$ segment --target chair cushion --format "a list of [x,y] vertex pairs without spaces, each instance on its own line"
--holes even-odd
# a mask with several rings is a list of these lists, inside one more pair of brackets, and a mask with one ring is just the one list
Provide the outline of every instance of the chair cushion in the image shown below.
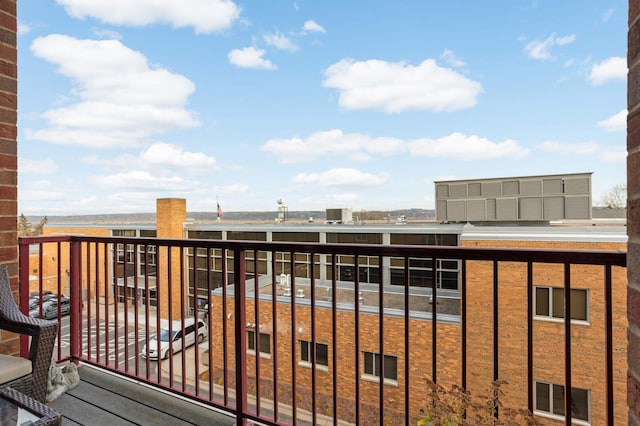
[[32,362],[28,359],[20,357],[0,354],[0,384],[9,382],[32,373]]

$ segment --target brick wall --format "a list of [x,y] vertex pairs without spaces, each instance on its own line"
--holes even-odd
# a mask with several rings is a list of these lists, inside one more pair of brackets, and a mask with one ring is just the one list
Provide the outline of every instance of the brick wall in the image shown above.
[[628,150],[627,167],[628,206],[627,215],[629,241],[628,246],[628,308],[629,329],[628,334],[629,346],[628,377],[627,381],[629,413],[629,425],[640,425],[640,292],[640,264],[631,260],[640,258],[640,0],[629,0],[628,61],[628,100],[627,145]]
[[[572,329],[572,383],[574,387],[590,390],[592,424],[605,424],[606,415],[604,355],[605,351],[604,318],[604,274],[601,266],[572,265],[570,270],[572,288],[588,289],[588,324],[573,324]],[[526,406],[526,370],[527,356],[526,265],[519,263],[501,263],[498,270],[499,284],[499,355],[500,379],[509,382],[503,389],[506,393],[504,400],[506,406]],[[493,266],[484,262],[468,262],[468,359],[473,362],[468,378],[468,389],[476,394],[485,388],[493,373],[493,356],[492,352],[493,324],[491,313],[493,302],[492,284],[493,280]],[[613,293],[612,310],[613,319],[614,417],[616,424],[625,424],[627,415],[622,396],[625,392],[627,353],[626,289],[627,281],[624,268],[612,268]],[[533,380],[558,384],[564,384],[564,323],[556,321],[535,320],[533,326]],[[482,247],[565,249],[626,250],[626,243],[559,242],[555,241],[468,241],[463,241],[463,246]],[[533,264],[533,286],[562,287],[564,280],[564,265]],[[548,424],[546,419],[538,418],[541,424]]]
[[[17,33],[16,0],[1,0],[0,5],[0,207],[0,263],[8,266],[13,288],[17,291],[17,276],[18,272],[17,263],[18,254],[17,247],[17,44]],[[15,335],[0,331],[0,353],[15,353],[18,349],[18,339]]]
[[[604,273],[602,267],[587,265],[572,265],[571,270],[571,287],[588,289],[588,323],[572,325],[572,382],[574,387],[590,390],[591,424],[604,424],[606,411],[604,355],[605,351],[604,318]],[[499,378],[508,382],[503,388],[505,395],[502,400],[506,407],[523,408],[527,407],[527,265],[520,263],[501,262],[499,268]],[[467,389],[475,396],[485,395],[493,379],[493,266],[491,262],[469,261],[467,265],[467,369]],[[296,365],[296,390],[299,406],[306,408],[304,401],[310,401],[311,371],[307,366],[297,364],[300,354],[291,350],[291,305],[284,303],[277,306],[277,326],[273,327],[272,304],[263,300],[259,305],[261,332],[278,336],[278,388],[284,390],[278,401],[287,404],[291,397],[292,366]],[[614,396],[614,417],[616,424],[626,424],[627,408],[624,400],[627,362],[626,277],[624,268],[613,268]],[[556,320],[535,320],[533,328],[533,380],[558,384],[564,384],[564,322]],[[358,364],[355,357],[355,319],[353,311],[338,311],[337,318],[336,348],[338,359],[338,407],[343,419],[354,421],[348,410],[353,408],[355,395],[354,378],[362,372],[362,355]],[[418,416],[427,399],[426,379],[432,378],[431,321],[412,318],[409,325],[410,355],[410,415]],[[404,319],[388,316],[384,318],[384,353],[398,357],[398,384],[384,386],[386,414],[391,425],[402,420],[405,381],[404,368]],[[460,383],[461,361],[461,332],[459,324],[438,323],[438,382],[445,387]],[[331,412],[333,341],[330,310],[318,309],[316,313],[316,341],[329,345],[329,372],[317,371],[317,397],[319,413]],[[531,241],[467,241],[463,245],[478,247],[509,247],[625,250],[626,243],[606,243]],[[360,351],[379,352],[379,324],[377,315],[362,313],[360,317],[359,336]],[[533,284],[540,286],[562,287],[564,280],[563,265],[534,264],[533,269]],[[367,410],[367,404],[377,407],[379,384],[362,379],[360,391],[362,414],[361,422],[376,424],[379,419],[366,417],[377,413],[377,409]],[[308,307],[296,306],[296,339],[311,341],[311,319]],[[272,398],[273,359],[263,358],[260,365],[261,396]],[[216,327],[210,334],[214,349],[213,372],[220,377],[222,364],[222,328]],[[211,320],[213,324],[222,324],[222,302],[218,299],[212,302]],[[255,356],[248,356],[249,393],[255,392]],[[227,321],[228,354],[233,354],[236,349],[233,339],[233,324]],[[247,321],[254,322],[254,301],[247,302]],[[541,425],[558,424],[558,421],[536,417]],[[231,298],[227,301],[227,313],[233,313],[233,302]]]

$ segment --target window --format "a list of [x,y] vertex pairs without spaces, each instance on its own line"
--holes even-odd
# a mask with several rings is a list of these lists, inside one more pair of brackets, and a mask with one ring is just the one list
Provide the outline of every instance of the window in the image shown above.
[[[300,355],[301,363],[312,365],[314,358],[313,350],[313,346],[312,342],[304,340],[300,340]],[[324,367],[328,367],[328,345],[326,344],[316,342],[315,347],[315,361],[317,366]]]
[[380,275],[379,258],[374,256],[358,256],[358,266],[355,265],[356,258],[353,256],[338,255],[338,272],[340,281],[348,281],[355,282],[357,270],[359,274],[359,282],[361,283],[380,284]]
[[365,244],[382,244],[382,234],[378,233],[336,233],[328,232],[326,235],[326,242],[329,243],[350,244],[354,243]]
[[117,237],[136,237],[136,230],[134,229],[115,229],[113,230],[112,231],[112,236]]
[[[539,317],[555,318],[560,319],[564,319],[564,289],[560,287],[535,287],[535,315]],[[579,321],[588,321],[588,293],[586,289],[571,289],[571,319]]]
[[[535,382],[535,411],[541,413],[545,413],[564,418],[564,386],[560,385],[541,382]],[[571,387],[571,415],[573,419],[589,422],[589,390]]]
[[[381,357],[379,353],[363,352],[364,360],[364,375],[374,377],[379,380],[381,372],[381,362],[380,364]],[[384,378],[385,382],[389,381],[393,382],[397,382],[397,357],[384,354]]]
[[[458,291],[459,287],[458,279],[459,273],[459,261],[452,259],[436,259],[436,283],[438,289],[442,289]],[[413,287],[422,287],[431,288],[433,281],[433,276],[432,272],[433,262],[432,258],[409,258],[409,285]],[[392,285],[404,286],[405,282],[405,258],[391,258],[390,272]]]
[[[259,333],[259,349],[261,355],[271,355],[270,340],[270,335],[265,333]],[[247,333],[247,341],[248,351],[255,353],[256,351],[256,332],[250,329]]]
[[157,257],[156,250],[156,246],[152,245],[148,246],[139,246],[139,263],[140,274],[143,275],[156,276],[156,263]]

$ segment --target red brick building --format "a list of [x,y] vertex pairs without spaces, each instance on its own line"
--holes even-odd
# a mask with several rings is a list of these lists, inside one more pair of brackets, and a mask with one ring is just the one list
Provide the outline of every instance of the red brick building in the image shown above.
[[[295,289],[286,297],[286,280],[279,275],[291,271],[291,255],[265,252],[257,255],[256,262],[260,285],[259,321],[248,324],[249,378],[255,380],[255,354],[260,354],[261,395],[269,398],[277,354],[278,382],[282,387],[281,404],[299,397],[302,408],[309,399],[311,382],[312,323],[309,301],[309,281],[313,275],[320,307],[315,311],[316,351],[322,360],[316,371],[319,413],[332,413],[332,373],[338,372],[339,412],[349,421],[355,395],[353,377],[361,377],[360,393],[362,406],[378,403],[380,383],[375,367],[380,351],[378,296],[379,283],[384,282],[385,314],[383,318],[385,366],[384,395],[390,423],[402,418],[403,405],[405,389],[405,335],[409,334],[410,404],[412,415],[419,416],[427,398],[426,380],[432,377],[431,279],[433,275],[429,261],[414,260],[410,265],[411,318],[408,332],[404,323],[402,293],[404,266],[402,259],[385,259],[381,265],[376,257],[361,256],[356,267],[352,256],[337,256],[336,270],[338,310],[334,337],[328,290],[334,267],[327,256],[295,257]],[[466,247],[627,250],[625,221],[580,221],[541,226],[505,225],[482,226],[431,223],[396,225],[271,225],[186,223],[186,203],[182,200],[158,200],[156,235],[154,225],[46,225],[45,234],[122,235],[223,240],[229,239],[274,242],[292,241],[416,245],[446,245]],[[603,356],[605,352],[603,275],[599,267],[571,266],[572,305],[572,393],[585,424],[603,424],[606,411]],[[558,424],[563,418],[546,411],[544,398],[556,399],[564,381],[564,315],[562,309],[563,265],[534,265],[533,372],[536,414],[542,424]],[[504,405],[521,408],[527,406],[527,264],[500,262],[499,279],[500,378],[506,381]],[[491,263],[467,261],[467,359],[471,362],[466,387],[475,395],[483,395],[493,379],[493,269]],[[437,366],[438,383],[446,386],[461,383],[460,263],[454,259],[440,259],[436,271],[438,285]],[[626,377],[626,274],[623,268],[613,268],[614,367],[614,394],[624,394]],[[223,362],[222,303],[222,264],[217,261],[221,253],[212,255],[215,286],[211,304],[213,355],[212,374],[221,375]],[[186,250],[185,297],[192,312],[198,299],[207,299],[206,252]],[[181,316],[179,286],[158,286],[161,316],[167,320],[167,300],[173,300],[173,318]],[[277,259],[278,297],[274,322],[271,292],[269,262]],[[121,279],[111,290],[122,300],[133,299]],[[624,424],[627,415],[624,401],[616,400],[614,418]],[[236,348],[233,328],[226,328],[227,352],[233,354]],[[247,319],[255,316],[255,293],[249,293]],[[174,252],[171,259],[173,275],[180,272],[180,256]],[[157,271],[159,277],[166,276],[167,253],[156,253],[165,267]],[[233,289],[228,288],[227,315],[233,316]],[[355,296],[352,283],[357,272],[360,278],[360,295]],[[291,307],[295,298],[295,338],[292,332]],[[290,394],[294,364],[297,396]],[[356,322],[355,300],[362,298]],[[358,353],[356,348],[354,326],[358,323]],[[140,272],[119,266],[120,271],[130,270],[131,278]],[[118,254],[115,262],[128,263],[122,254]],[[133,251],[127,259],[143,259]],[[178,283],[181,277],[175,275],[171,281]],[[334,348],[337,361],[333,366]]]

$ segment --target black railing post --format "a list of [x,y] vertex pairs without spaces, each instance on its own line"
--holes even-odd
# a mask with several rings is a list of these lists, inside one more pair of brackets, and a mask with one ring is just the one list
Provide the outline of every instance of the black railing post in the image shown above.
[[564,311],[565,345],[565,379],[564,400],[565,422],[567,426],[572,425],[571,401],[572,397],[571,386],[572,386],[571,355],[571,286],[570,263],[564,263]]
[[438,275],[437,268],[437,260],[435,256],[432,259],[432,301],[433,299],[432,308],[432,379],[433,383],[437,383],[437,302],[438,304],[437,296],[437,279]]
[[533,263],[529,261],[527,264],[527,356],[528,360],[527,377],[527,396],[528,409],[532,414],[534,410],[533,403],[533,313],[534,315],[533,306]]
[[332,364],[333,368],[332,375],[332,390],[333,424],[338,424],[338,378],[337,374],[338,368],[338,347],[337,338],[338,330],[337,307],[337,301],[338,297],[337,290],[337,275],[338,271],[337,266],[337,255],[332,253],[331,258],[331,307],[332,329]]
[[[246,423],[245,418],[247,411],[247,388],[246,325],[246,271],[245,258],[246,254],[244,250],[235,249],[234,252],[234,275],[235,279],[234,288],[235,332],[236,352],[236,414],[237,424],[242,425]],[[259,348],[256,348],[256,356],[259,356]]]
[[404,325],[405,329],[404,338],[404,346],[405,358],[404,362],[405,380],[404,390],[406,395],[404,407],[405,417],[405,424],[409,425],[411,416],[410,405],[411,398],[410,385],[410,290],[410,276],[409,259],[404,257],[404,275],[405,279],[403,284],[404,290]]
[[[274,366],[273,371],[273,387],[272,391],[274,396],[273,401],[273,419],[277,424],[279,417],[278,388],[279,380],[278,365],[279,367],[278,352],[277,350],[278,346],[278,339],[277,332],[273,332],[273,346],[274,348],[272,357]],[[278,304],[278,299],[276,281],[276,260],[277,254],[273,251],[271,252],[271,266],[272,306],[272,316],[273,330],[278,330],[278,314],[277,310]]]
[[605,307],[605,325],[606,347],[606,404],[606,412],[607,424],[614,424],[613,393],[613,330],[612,307],[612,272],[611,265],[605,265],[605,295],[604,299]]
[[466,260],[461,260],[461,337],[461,380],[462,389],[467,389],[467,291]]
[[[499,275],[498,261],[494,260],[493,263],[493,358],[493,382],[497,381],[499,378],[499,299],[499,280],[498,273]],[[494,415],[497,419],[499,415],[497,401],[494,400]]]

